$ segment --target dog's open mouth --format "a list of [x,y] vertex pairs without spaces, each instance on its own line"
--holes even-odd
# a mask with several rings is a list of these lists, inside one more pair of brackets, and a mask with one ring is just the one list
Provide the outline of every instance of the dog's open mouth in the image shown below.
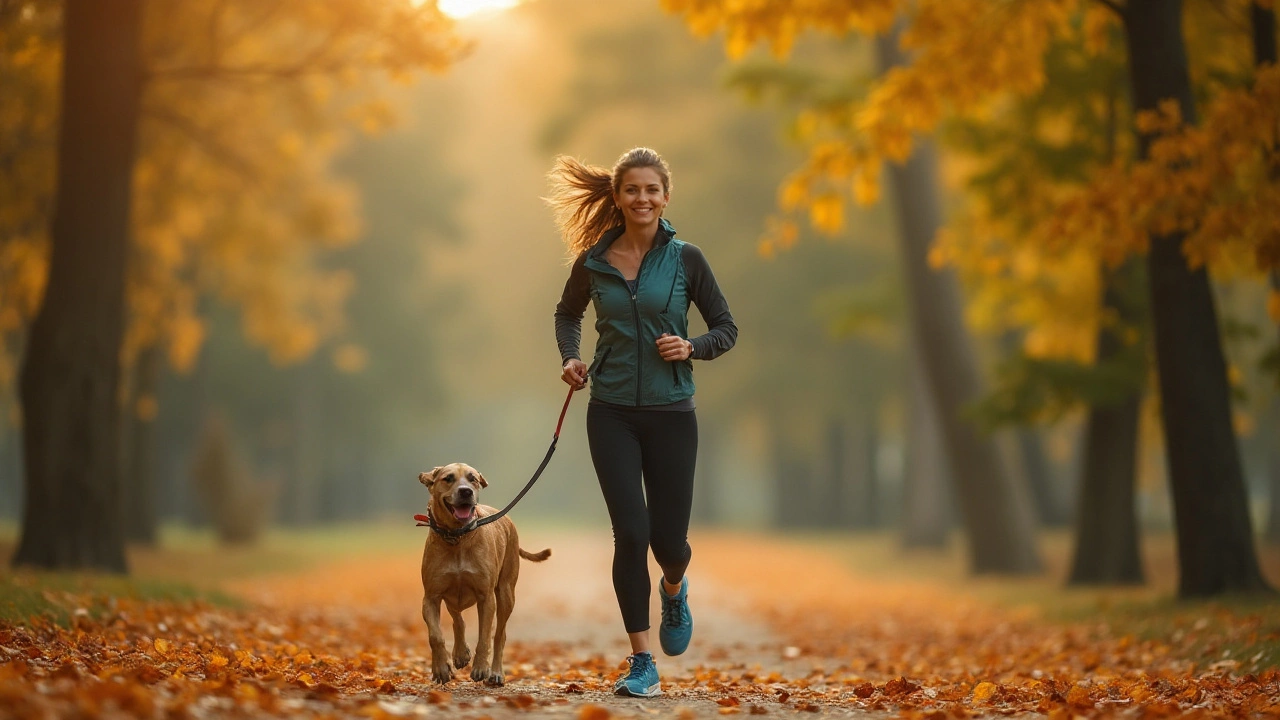
[[463,504],[455,505],[446,500],[443,502],[447,508],[457,520],[464,522],[471,520],[475,512],[475,504]]

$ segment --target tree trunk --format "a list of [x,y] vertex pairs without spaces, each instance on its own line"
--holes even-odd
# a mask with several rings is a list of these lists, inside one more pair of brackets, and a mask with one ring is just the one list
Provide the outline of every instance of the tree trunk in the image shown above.
[[1023,427],[1015,430],[1015,441],[1039,522],[1043,527],[1061,527],[1067,523],[1068,515],[1062,495],[1055,482],[1053,470],[1045,451],[1041,434],[1036,429]]
[[[979,396],[979,378],[975,360],[963,325],[959,287],[953,273],[933,271],[928,262],[928,250],[941,224],[941,207],[937,185],[936,155],[931,142],[919,137],[913,155],[902,165],[890,164],[888,169],[899,219],[910,308],[912,339],[923,359],[927,386],[938,402],[944,442],[952,462],[957,494],[969,544],[971,570],[976,573],[1022,574],[1036,572],[1041,567],[1035,541],[1033,511],[1025,486],[1015,480],[1004,465],[993,438],[979,433],[975,427],[961,418],[963,408]],[[896,32],[878,39],[877,46],[881,72],[903,62]]]
[[951,524],[951,486],[950,466],[942,439],[936,402],[927,390],[923,364],[919,353],[911,347],[908,351],[907,430],[904,466],[901,542],[904,548],[940,548],[945,547]]
[[320,416],[323,404],[320,394],[317,362],[313,359],[299,366],[294,374],[295,388],[293,422],[293,457],[284,495],[281,518],[285,522],[296,525],[311,525],[321,519],[324,464],[322,460],[324,449]]
[[128,461],[121,464],[123,469],[121,504],[123,530],[126,541],[155,546],[157,535],[157,500],[155,434],[155,418],[139,413],[138,399],[156,398],[162,357],[159,349],[153,346],[140,351],[134,370],[133,397],[124,410],[124,426],[127,430],[126,452]]
[[811,465],[804,454],[795,448],[787,432],[787,424],[780,411],[775,408],[770,414],[769,430],[772,443],[772,454],[774,489],[774,523],[776,527],[790,529],[814,525],[813,510],[816,485],[813,481]]
[[119,355],[123,331],[126,258],[130,226],[131,186],[142,80],[140,50],[142,0],[66,0],[64,14],[64,69],[49,279],[43,303],[31,327],[19,385],[23,407],[26,493],[22,537],[13,564],[50,568],[94,568],[124,573],[126,565],[119,515]]
[[[1179,594],[1184,597],[1269,589],[1259,571],[1236,438],[1232,427],[1226,370],[1208,274],[1204,266],[1191,270],[1182,251],[1183,233],[1151,237],[1148,267],[1163,426],[1177,532],[1180,577]],[[1181,26],[1181,0],[1130,0],[1125,9],[1125,29],[1129,50],[1131,83],[1136,112],[1156,109],[1161,100],[1175,99],[1187,124],[1196,122]],[[1141,156],[1146,157],[1152,137],[1138,133]]]
[[873,410],[860,415],[860,423],[855,427],[856,433],[853,439],[855,451],[852,463],[857,490],[854,501],[857,505],[857,515],[867,528],[877,528],[881,521],[880,504],[880,485],[876,457],[879,441],[876,414]]
[[[1138,433],[1141,402],[1141,389],[1136,387],[1128,395],[1111,403],[1097,403],[1090,408],[1084,432],[1084,457],[1076,518],[1075,552],[1068,585],[1111,584],[1142,584],[1143,578],[1135,497]],[[1112,313],[1120,319],[1121,328],[1100,327],[1098,332],[1097,364],[1112,361],[1125,350],[1119,332],[1132,325],[1137,309],[1129,299],[1136,283],[1140,281],[1138,262],[1135,258],[1116,272],[1104,272],[1102,305],[1106,314]]]
[[[1251,4],[1251,20],[1253,35],[1253,51],[1256,66],[1273,65],[1277,63],[1276,17],[1274,9],[1255,2]],[[1270,447],[1268,460],[1269,512],[1264,538],[1270,544],[1280,544],[1280,437],[1276,437],[1274,442]],[[1273,400],[1273,417],[1277,420],[1272,433],[1280,433],[1280,396]],[[1280,271],[1272,270],[1269,274],[1270,286],[1273,292],[1280,293]]]
[[[1280,545],[1280,437],[1270,445],[1268,453],[1269,505],[1268,518],[1264,538],[1268,544]],[[1271,428],[1273,435],[1280,434],[1280,395],[1275,395],[1272,401],[1272,420],[1273,424]]]
[[832,528],[857,527],[861,525],[851,511],[852,507],[849,484],[850,479],[849,432],[845,423],[840,418],[828,418],[826,425],[827,433],[825,448],[827,459],[822,474],[822,484],[815,513],[823,527]]

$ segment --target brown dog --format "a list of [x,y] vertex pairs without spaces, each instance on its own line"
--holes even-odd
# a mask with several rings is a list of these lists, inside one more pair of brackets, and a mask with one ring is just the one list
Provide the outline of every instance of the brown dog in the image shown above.
[[[478,609],[479,637],[471,674],[473,680],[500,687],[505,681],[502,660],[506,637],[506,625],[514,605],[520,557],[540,563],[551,555],[550,548],[535,554],[520,549],[515,525],[507,516],[458,537],[449,537],[431,530],[425,543],[421,567],[424,594],[422,614],[429,630],[433,679],[442,685],[450,680],[452,675],[440,621],[440,604],[442,599],[453,621],[454,639],[452,658],[454,668],[463,668],[472,658],[465,640],[465,627],[461,612],[474,604]],[[488,485],[482,474],[464,463],[453,463],[419,474],[419,481],[430,490],[430,516],[437,526],[449,530],[461,529],[473,521],[496,513],[494,508],[478,504],[479,489]]]

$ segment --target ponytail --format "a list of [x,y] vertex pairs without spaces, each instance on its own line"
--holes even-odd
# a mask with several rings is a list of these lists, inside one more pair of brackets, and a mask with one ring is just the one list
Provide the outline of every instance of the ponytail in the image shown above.
[[623,222],[623,215],[613,199],[613,176],[606,168],[587,165],[569,156],[558,156],[548,176],[551,183],[551,194],[545,200],[553,210],[555,222],[570,253],[574,257],[594,245],[605,232]]
[[594,245],[609,230],[624,223],[624,216],[615,203],[614,196],[626,171],[638,167],[651,167],[659,173],[666,193],[670,192],[670,174],[667,164],[657,152],[647,148],[637,147],[622,155],[611,171],[599,166],[587,165],[569,156],[557,156],[548,177],[551,185],[551,193],[545,200],[552,209],[555,221],[572,259]]

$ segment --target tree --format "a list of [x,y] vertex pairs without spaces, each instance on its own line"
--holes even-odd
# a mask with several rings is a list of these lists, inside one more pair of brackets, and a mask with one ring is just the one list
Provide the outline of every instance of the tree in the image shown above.
[[[443,70],[464,48],[433,3],[417,6],[407,1],[383,3],[263,4],[255,2],[139,3],[149,34],[135,41],[134,66],[102,65],[103,70],[127,72],[134,99],[131,121],[139,141],[136,163],[131,152],[122,186],[136,190],[133,216],[125,232],[134,242],[128,280],[119,279],[126,305],[102,304],[98,311],[123,313],[118,321],[99,323],[105,331],[121,325],[114,352],[129,365],[161,345],[171,365],[182,371],[192,364],[205,333],[196,300],[214,294],[241,306],[245,332],[269,349],[277,363],[295,362],[307,356],[342,327],[341,306],[351,287],[348,273],[324,267],[320,255],[355,238],[357,210],[349,187],[330,179],[328,165],[346,128],[356,124],[373,131],[390,121],[391,109],[376,98],[378,74],[406,79],[419,69]],[[54,4],[28,3],[17,13],[0,15],[28,45],[13,66],[35,88],[44,82],[44,68],[33,62],[31,47],[44,51],[42,29],[63,20]],[[29,508],[24,520],[24,546],[48,546],[54,516],[70,512],[46,503]],[[116,470],[101,473],[103,494],[82,502],[74,492],[51,496],[101,516],[117,507]],[[20,286],[44,293],[44,267],[27,252],[0,267],[24,280]],[[0,331],[22,334],[24,293],[0,294]],[[138,373],[142,382],[129,384],[126,412],[155,406],[153,373]],[[36,232],[0,237],[0,258],[14,258],[11,249],[35,248],[37,256],[44,239]],[[39,224],[42,203],[27,201],[10,208],[27,225]],[[84,460],[77,442],[43,449],[52,456]],[[147,457],[146,421],[132,425],[144,434],[131,443],[135,460]],[[101,391],[117,404],[118,360],[112,359],[114,370]],[[123,261],[93,267],[95,277],[125,270]],[[109,554],[119,554],[118,531],[98,544]],[[40,331],[40,320],[33,325],[27,353],[36,352]],[[26,111],[37,118],[54,112],[51,106],[36,104]],[[28,499],[41,493],[28,472]],[[28,357],[24,367],[43,366],[39,354]],[[38,182],[23,189],[38,199],[42,189]],[[61,302],[50,284],[46,304]],[[52,267],[59,261],[56,222]],[[17,145],[18,160],[27,161],[27,147]],[[48,322],[67,325],[75,312]],[[66,55],[72,57],[69,11]],[[63,155],[63,164],[77,162],[74,155]],[[103,431],[118,435],[116,422]],[[123,201],[110,193],[101,200]]]
[[[1273,233],[1279,189],[1266,174],[1248,171],[1269,165],[1275,103],[1272,74],[1262,71],[1252,89],[1218,92],[1214,99],[1216,121],[1199,130],[1180,122],[1189,115],[1191,95],[1180,27],[1182,3],[1101,3],[1119,13],[1127,41],[1141,162],[1119,162],[1093,173],[1084,193],[1057,199],[1046,223],[1035,229],[1048,241],[1094,248],[1097,257],[1122,258],[1148,247],[1162,413],[1178,518],[1183,595],[1256,588],[1257,569],[1229,414],[1225,370],[1204,260],[1238,245],[1251,249],[1261,271],[1271,269],[1280,257],[1280,237]],[[784,209],[807,208],[815,219],[837,217],[847,191],[860,203],[876,200],[881,163],[908,157],[915,133],[933,131],[945,117],[977,117],[996,98],[1026,96],[1044,86],[1044,57],[1054,39],[1080,32],[1077,0],[993,4],[980,2],[922,0],[914,4],[903,45],[915,53],[912,63],[885,77],[861,102],[815,116],[814,125],[844,132],[836,138],[812,144],[808,162],[784,186]],[[707,33],[724,26],[731,53],[763,40],[784,53],[800,31],[814,26],[838,34],[884,32],[900,7],[892,1],[854,6],[832,0],[799,5],[779,0],[745,4],[701,0],[665,0],[666,8],[682,13],[695,32]],[[1216,483],[1213,504],[1206,504],[1206,484]]]
[[[1233,591],[1255,591],[1267,588],[1257,564],[1252,527],[1230,412],[1227,375],[1206,267],[1190,268],[1183,250],[1188,233],[1178,230],[1153,235],[1147,261],[1164,431],[1177,526],[1180,596],[1201,596]],[[1136,111],[1157,111],[1163,103],[1173,102],[1184,122],[1194,123],[1195,114],[1183,40],[1181,0],[1130,0],[1121,11],[1129,50],[1132,91]],[[1141,157],[1151,156],[1153,133],[1143,131],[1138,137]]]
[[85,0],[68,0],[65,7],[62,118],[58,144],[57,188],[54,203],[49,278],[42,305],[31,327],[21,378],[27,498],[23,518],[23,533],[13,564],[49,568],[84,567],[120,572],[127,570],[117,505],[119,488],[117,387],[120,373],[119,354],[124,332],[125,268],[130,225],[131,183],[142,89],[142,0],[123,0],[110,4]]
[[[1280,60],[1277,56],[1276,21],[1274,8],[1256,2],[1251,5],[1251,20],[1253,56],[1254,65],[1259,68],[1276,65]],[[1264,536],[1271,544],[1280,544],[1280,440],[1272,444],[1267,473],[1269,484],[1269,512]],[[1273,268],[1268,276],[1275,308],[1271,315],[1280,331],[1280,269]],[[1272,401],[1272,415],[1280,415],[1280,395]],[[1280,344],[1275,348],[1276,360],[1280,362]],[[1280,380],[1275,387],[1280,390]]]

